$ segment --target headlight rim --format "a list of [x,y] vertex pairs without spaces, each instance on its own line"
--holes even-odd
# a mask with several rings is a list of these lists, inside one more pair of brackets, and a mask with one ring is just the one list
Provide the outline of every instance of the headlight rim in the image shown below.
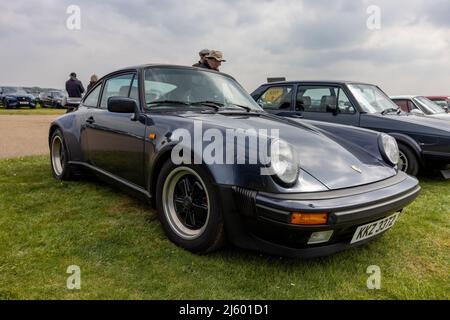
[[393,167],[395,167],[399,164],[398,163],[399,158],[397,156],[397,162],[395,163],[388,155],[384,146],[384,139],[392,139],[395,143],[397,147],[397,153],[399,150],[398,144],[395,138],[387,134],[383,133],[379,135],[378,143],[380,152],[383,158],[383,160]]
[[[272,141],[272,144],[277,142],[279,143],[283,143],[290,148],[291,152],[293,156],[291,160],[296,170],[295,178],[292,179],[292,181],[285,181],[278,173],[274,172],[271,176],[274,181],[279,185],[282,187],[286,188],[290,188],[294,186],[295,186],[298,181],[299,180],[301,171],[299,162],[295,160],[295,152],[291,145],[285,141],[279,138]],[[271,166],[273,165],[273,161],[274,159],[272,153],[271,155]]]

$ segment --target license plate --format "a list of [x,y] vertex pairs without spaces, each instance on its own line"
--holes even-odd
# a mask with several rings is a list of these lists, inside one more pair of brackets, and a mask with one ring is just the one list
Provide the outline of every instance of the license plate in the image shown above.
[[30,103],[26,101],[20,101],[19,104],[22,105],[27,105]]
[[392,227],[395,223],[399,216],[399,213],[395,213],[395,214],[380,220],[364,225],[358,227],[351,241],[351,244],[370,238],[379,234],[383,232]]

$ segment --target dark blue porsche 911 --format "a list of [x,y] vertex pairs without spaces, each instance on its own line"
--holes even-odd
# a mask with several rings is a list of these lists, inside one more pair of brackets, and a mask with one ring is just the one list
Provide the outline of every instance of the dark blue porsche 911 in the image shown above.
[[230,76],[213,71],[195,68],[163,65],[145,65],[121,70],[105,76],[86,94],[77,110],[60,117],[50,125],[49,140],[52,172],[56,179],[67,180],[88,170],[148,200],[156,207],[159,219],[168,238],[178,245],[193,252],[204,253],[218,249],[226,240],[240,247],[276,255],[296,257],[312,257],[325,255],[363,244],[377,237],[393,226],[404,207],[414,200],[420,190],[417,180],[398,170],[398,148],[395,139],[388,135],[363,129],[338,125],[322,128],[270,114],[262,110],[245,90]]

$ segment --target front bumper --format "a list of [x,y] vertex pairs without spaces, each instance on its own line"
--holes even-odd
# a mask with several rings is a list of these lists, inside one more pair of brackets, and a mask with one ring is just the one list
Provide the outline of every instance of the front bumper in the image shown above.
[[28,98],[20,98],[16,99],[6,99],[9,106],[12,107],[35,107],[36,105],[36,101]]
[[[235,187],[222,187],[223,205],[226,211],[225,220],[228,236],[231,242],[240,247],[283,256],[308,258],[327,255],[366,243],[374,238],[351,244],[349,244],[358,226],[366,224],[383,218],[401,210],[415,199],[421,190],[416,179],[400,172],[395,177],[379,182],[363,186],[339,190],[313,193],[293,194],[271,194],[253,191]],[[300,226],[290,224],[290,213],[299,211],[305,213],[328,212],[329,216],[327,224],[318,226]],[[313,232],[326,231],[333,230],[333,235],[327,243],[308,245],[308,240]],[[229,203],[235,203],[234,208]]]

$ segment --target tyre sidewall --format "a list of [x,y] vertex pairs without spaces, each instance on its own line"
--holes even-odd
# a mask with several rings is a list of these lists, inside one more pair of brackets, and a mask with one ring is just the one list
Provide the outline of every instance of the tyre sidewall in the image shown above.
[[[192,252],[200,253],[204,253],[212,251],[220,247],[223,242],[224,233],[223,214],[220,202],[219,193],[208,171],[204,167],[197,165],[186,165],[176,166],[169,159],[163,166],[159,175],[156,188],[156,205],[159,219],[168,238],[176,244]],[[195,171],[202,179],[208,193],[210,204],[210,210],[209,217],[206,228],[202,235],[195,239],[189,240],[181,238],[172,228],[166,218],[162,201],[162,195],[164,188],[164,183],[170,172],[179,167],[186,167]]]
[[417,175],[419,171],[419,163],[417,157],[412,149],[402,144],[399,144],[399,149],[406,157],[408,161],[408,167],[406,171],[406,173],[413,176],[417,176]]
[[[69,162],[69,155],[68,151],[64,137],[62,133],[58,128],[52,135],[50,142],[50,161],[52,172],[52,174],[56,179],[61,180],[68,180],[71,178],[71,174],[69,165],[68,160]],[[52,155],[53,141],[56,136],[57,136],[61,139],[62,145],[64,149],[65,154],[65,158],[63,164],[63,169],[61,174],[57,175],[55,171],[53,166]]]

